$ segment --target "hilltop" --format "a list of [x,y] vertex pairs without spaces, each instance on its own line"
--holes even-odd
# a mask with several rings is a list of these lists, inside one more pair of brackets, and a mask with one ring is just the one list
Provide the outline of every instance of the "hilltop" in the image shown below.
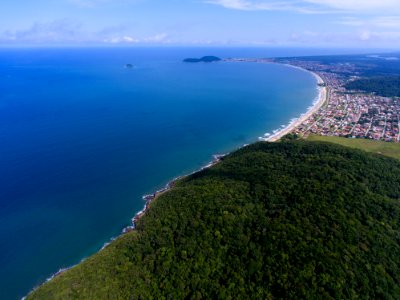
[[257,143],[241,149],[227,156],[219,164],[180,180],[173,189],[155,199],[147,212],[138,222],[136,230],[122,236],[105,249],[36,290],[27,299],[214,299],[400,299],[400,161],[330,143],[296,141],[274,143]]

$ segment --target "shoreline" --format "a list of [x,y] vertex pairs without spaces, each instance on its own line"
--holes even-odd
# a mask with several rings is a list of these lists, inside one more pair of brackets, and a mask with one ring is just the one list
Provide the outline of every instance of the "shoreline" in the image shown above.
[[291,132],[305,121],[311,116],[319,110],[324,104],[328,102],[329,98],[329,92],[325,82],[320,75],[314,72],[295,66],[288,64],[281,64],[283,65],[302,70],[310,73],[316,78],[318,87],[319,93],[318,97],[308,109],[305,113],[301,114],[298,118],[294,119],[284,128],[279,130],[273,134],[267,137],[261,138],[259,139],[269,142],[275,142]]
[[[329,96],[328,88],[325,84],[325,82],[319,74],[297,66],[273,62],[260,62],[263,63],[274,63],[297,69],[310,73],[316,78],[319,94],[317,98],[305,113],[301,114],[298,118],[293,120],[285,127],[267,138],[259,138],[260,141],[275,142],[292,131],[313,114],[317,112],[324,104],[328,102]],[[151,204],[156,198],[172,189],[178,180],[185,178],[198,172],[211,167],[220,162],[223,157],[230,153],[225,154],[217,154],[213,155],[213,160],[199,169],[188,174],[176,177],[167,183],[164,188],[158,190],[153,193],[142,196],[142,199],[146,201],[143,209],[136,213],[132,220],[132,225],[125,227],[122,231],[123,234],[136,229],[136,224],[145,214],[150,207]],[[105,248],[110,243],[106,243],[101,250]],[[248,145],[246,144],[237,149],[239,149]],[[227,62],[231,60],[223,60]],[[115,239],[114,237],[111,241]]]
[[[110,245],[113,241],[126,234],[136,229],[136,224],[146,213],[150,207],[152,202],[156,200],[160,196],[173,188],[178,180],[185,178],[203,170],[207,169],[219,163],[228,153],[224,154],[217,154],[213,155],[213,160],[199,169],[188,174],[176,177],[168,182],[162,189],[158,190],[153,193],[142,196],[142,198],[145,202],[143,209],[137,212],[131,220],[131,224],[123,228],[120,234],[114,237],[110,238],[108,242],[105,242],[101,248],[93,253],[93,254],[83,258],[77,263],[69,267],[61,268],[50,276],[42,283],[32,289],[26,296],[22,297],[22,300],[25,300],[27,296],[44,284],[45,284],[67,271],[86,261],[89,257],[98,253]],[[308,109],[305,113],[301,114],[297,119],[293,119],[288,125],[281,129],[275,130],[273,134],[267,137],[260,137],[258,141],[272,142],[276,142],[284,136],[292,131],[313,114],[319,110],[329,99],[329,95],[328,88],[326,86],[318,86],[319,92],[318,97]],[[325,84],[324,80],[316,73],[300,67],[271,61],[259,61],[255,60],[247,61],[239,61],[240,62],[272,63],[273,63],[301,70],[312,74],[317,80],[317,85],[321,84]],[[249,144],[245,144],[232,151],[235,151],[246,146]],[[226,59],[222,61],[235,62],[234,60]]]
[[168,182],[165,187],[153,193],[142,196],[142,198],[145,202],[144,208],[136,214],[132,219],[132,225],[128,226],[123,229],[122,234],[123,234],[136,229],[136,224],[140,219],[140,218],[144,216],[146,212],[150,207],[151,203],[158,198],[158,197],[172,189],[175,185],[177,181],[183,179],[196,173],[212,167],[219,163],[222,159],[224,157],[230,153],[225,154],[213,154],[213,160],[201,168],[190,173],[185,175],[179,176]]
[[226,62],[245,63],[276,64],[300,70],[304,72],[311,73],[316,80],[319,92],[318,96],[315,99],[310,107],[308,107],[307,111],[296,118],[291,119],[288,125],[283,125],[278,129],[273,130],[273,134],[265,133],[263,137],[258,138],[259,141],[276,142],[284,136],[292,131],[299,126],[322,107],[329,102],[329,91],[326,83],[321,76],[317,73],[301,67],[287,63],[283,63],[277,62],[273,59],[267,58],[260,59],[254,58],[230,58],[222,60]]
[[[122,229],[120,234],[116,236],[109,239],[109,241],[105,242],[101,248],[92,254],[88,256],[83,258],[77,263],[68,267],[62,268],[55,272],[44,281],[44,282],[33,288],[31,290],[27,295],[21,298],[21,300],[25,300],[28,296],[42,285],[47,283],[71,269],[86,261],[89,257],[98,253],[110,245],[114,241],[120,237],[136,229],[136,224],[145,214],[150,207],[151,203],[157,199],[158,197],[172,189],[177,181],[192,175],[196,173],[209,168],[219,163],[222,159],[224,157],[230,153],[224,154],[213,154],[213,160],[204,166],[188,174],[176,177],[170,181],[161,189],[153,193],[142,196],[142,198],[145,202],[143,209],[136,213],[131,220],[131,225],[126,226]],[[242,146],[243,148],[249,144],[246,144]]]

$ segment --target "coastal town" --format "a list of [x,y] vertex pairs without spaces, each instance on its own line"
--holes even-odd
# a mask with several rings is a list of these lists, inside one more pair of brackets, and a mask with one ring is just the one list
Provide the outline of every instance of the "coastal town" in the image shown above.
[[297,127],[293,132],[300,135],[305,136],[313,134],[354,138],[363,138],[379,140],[383,140],[389,142],[399,142],[400,138],[399,132],[400,106],[399,100],[395,98],[383,97],[358,91],[346,90],[345,84],[356,77],[345,74],[355,70],[351,64],[340,63],[340,64],[327,66],[316,62],[304,61],[290,61],[290,64],[303,68],[316,73],[322,78],[325,83],[328,93],[327,101],[324,106]]
[[[281,63],[311,71],[323,80],[323,83],[319,83],[321,89],[326,90],[319,96],[325,98],[320,100],[318,109],[311,111],[300,118],[287,127],[284,134],[293,133],[305,138],[311,134],[327,136],[335,136],[353,138],[362,138],[387,141],[388,142],[400,142],[399,126],[400,122],[400,99],[393,97],[384,97],[373,94],[355,90],[348,90],[345,86],[348,82],[357,79],[357,67],[350,63],[341,62],[327,65],[318,61],[314,61],[297,59],[249,59],[240,58],[229,60],[236,62]],[[273,134],[274,139],[268,136],[264,138],[269,141],[273,141],[283,136],[281,132]]]

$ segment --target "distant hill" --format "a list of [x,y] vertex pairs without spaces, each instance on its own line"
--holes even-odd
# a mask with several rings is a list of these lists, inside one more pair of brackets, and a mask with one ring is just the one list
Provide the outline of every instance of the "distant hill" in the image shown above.
[[214,56],[205,56],[201,58],[187,58],[182,61],[190,63],[206,62],[208,63],[210,62],[214,62],[221,61],[221,58]]
[[400,299],[400,161],[329,143],[298,141],[274,143],[257,143],[239,150],[224,158],[221,163],[183,179],[170,191],[158,197],[138,223],[137,230],[124,235],[100,252],[36,290],[28,299]]

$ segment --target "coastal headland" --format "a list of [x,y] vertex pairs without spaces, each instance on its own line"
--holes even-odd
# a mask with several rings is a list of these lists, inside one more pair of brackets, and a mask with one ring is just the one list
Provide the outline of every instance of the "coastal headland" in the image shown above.
[[[177,182],[190,176],[198,172],[212,167],[221,162],[221,161],[227,154],[217,154],[213,156],[213,160],[198,170],[184,176],[177,177],[167,183],[164,188],[142,197],[145,202],[143,209],[137,213],[135,215],[132,219],[132,224],[123,229],[121,235],[123,235],[135,230],[138,222],[139,222],[157,199],[164,194],[174,188]],[[275,142],[281,139],[285,135],[293,131],[297,126],[303,122],[322,107],[326,103],[328,95],[328,88],[320,85],[325,85],[324,81],[318,74],[311,72],[317,80],[320,92],[318,98],[308,110],[297,119],[285,127],[276,132],[270,137],[263,139],[264,141]],[[207,58],[215,58],[210,56],[203,60],[207,62],[214,61],[218,61],[222,60],[228,62],[246,62],[269,63],[276,63],[272,61],[264,59],[221,59],[217,58],[212,60]],[[68,268],[62,268],[45,281],[50,281],[76,266],[72,266]],[[109,242],[105,243],[101,249],[102,250],[109,246],[117,238],[113,237]],[[288,64],[281,64],[289,67],[296,68],[308,72],[308,70]],[[195,62],[202,62],[202,59],[199,59]],[[82,262],[86,260],[86,258],[82,260]]]
[[176,186],[167,193],[159,194],[145,215],[138,220],[136,229],[121,236],[100,252],[32,292],[26,299],[160,299],[164,298],[181,299],[213,299],[216,295],[223,299],[257,299],[303,299],[365,298],[398,299],[398,290],[400,260],[398,239],[400,207],[398,200],[400,188],[396,180],[400,175],[400,163],[396,160],[328,143],[301,141],[294,140],[275,143],[259,142],[240,149],[223,158],[218,164],[177,181]]
[[[364,137],[394,141],[399,141],[398,118],[400,112],[397,100],[372,94],[367,94],[356,91],[347,91],[345,87],[352,75],[357,73],[356,65],[339,63],[337,65],[320,63],[313,60],[289,59],[265,59],[243,58],[229,58],[222,61],[229,62],[258,63],[278,63],[288,67],[297,68],[307,72],[311,72],[316,79],[319,91],[318,97],[307,111],[283,128],[275,130],[273,134],[264,136],[261,140],[271,142],[279,141],[284,136],[290,133],[294,133],[302,137],[306,137],[311,134],[341,136]],[[125,228],[121,234],[126,234],[135,230],[137,225],[157,199],[173,189],[178,183],[197,172],[173,179],[162,189],[143,197],[145,204],[144,208],[132,218],[132,225]],[[216,155],[214,160],[198,171],[203,171],[220,163],[225,155]],[[66,272],[70,268],[62,269],[50,278],[50,280]],[[105,243],[103,249],[114,243]],[[347,78],[341,74],[348,72]]]

